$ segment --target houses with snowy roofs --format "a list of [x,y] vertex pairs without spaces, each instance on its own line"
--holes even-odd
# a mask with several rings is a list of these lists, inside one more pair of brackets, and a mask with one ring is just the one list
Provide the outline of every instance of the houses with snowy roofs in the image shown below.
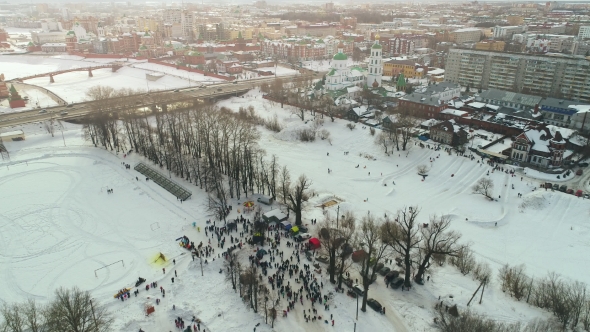
[[564,160],[571,156],[571,151],[566,149],[566,141],[558,130],[553,136],[550,131],[546,126],[541,128],[529,129],[518,135],[512,144],[511,154],[510,155],[512,160],[533,165],[541,168],[558,167],[562,165]]

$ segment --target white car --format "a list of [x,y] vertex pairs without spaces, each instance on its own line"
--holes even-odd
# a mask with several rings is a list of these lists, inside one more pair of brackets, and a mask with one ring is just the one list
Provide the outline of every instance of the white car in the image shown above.
[[312,236],[311,234],[307,233],[303,233],[299,234],[302,240],[306,240],[311,238]]

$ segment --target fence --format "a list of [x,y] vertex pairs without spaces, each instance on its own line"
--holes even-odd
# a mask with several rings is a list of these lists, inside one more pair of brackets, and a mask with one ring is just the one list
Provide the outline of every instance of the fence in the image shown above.
[[163,188],[172,194],[179,199],[184,201],[192,196],[192,192],[188,190],[177,184],[168,178],[164,176],[157,171],[142,163],[138,163],[134,168],[134,169],[150,179]]

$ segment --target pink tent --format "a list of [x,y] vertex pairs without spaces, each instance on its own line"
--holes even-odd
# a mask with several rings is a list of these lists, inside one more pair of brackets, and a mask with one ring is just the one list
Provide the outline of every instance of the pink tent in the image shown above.
[[314,237],[315,238],[311,238],[309,241],[311,249],[317,249],[321,247],[320,240]]

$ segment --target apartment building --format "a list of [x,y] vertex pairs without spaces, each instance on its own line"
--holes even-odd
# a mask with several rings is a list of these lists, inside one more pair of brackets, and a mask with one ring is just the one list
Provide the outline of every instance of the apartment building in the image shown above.
[[474,88],[486,89],[491,88],[506,90],[547,97],[558,97],[578,101],[590,101],[590,61],[582,57],[570,56],[544,56],[461,49],[451,49],[447,58],[445,80]]
[[171,33],[171,37],[179,37],[192,38],[193,34],[193,28],[194,16],[192,11],[185,10],[178,8],[171,8],[165,10],[163,16],[163,22],[173,28],[170,29]]
[[493,38],[497,38],[496,39],[500,38],[508,40],[512,38],[514,34],[520,34],[524,32],[526,32],[526,26],[497,26],[493,28]]
[[590,38],[590,26],[580,26],[579,28],[578,37],[581,38]]
[[450,33],[450,40],[458,44],[469,43],[474,43],[480,41],[482,34],[483,36],[482,30],[475,28],[465,28],[459,29],[454,31]]

